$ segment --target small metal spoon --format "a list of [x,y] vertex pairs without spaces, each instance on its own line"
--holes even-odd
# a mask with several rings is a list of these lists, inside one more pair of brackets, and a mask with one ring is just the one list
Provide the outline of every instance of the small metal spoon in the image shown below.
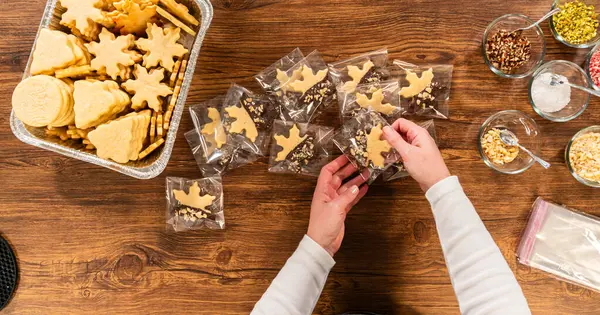
[[551,76],[550,86],[554,86],[562,84],[566,84],[574,88],[576,88],[598,97],[600,97],[600,91],[597,91],[593,89],[574,84],[570,83],[566,83],[561,79],[559,75],[552,73]]
[[524,31],[532,28],[536,26],[547,19],[551,16],[559,12],[560,10],[560,8],[556,8],[550,11],[536,22],[526,27],[517,29],[518,30],[512,31],[515,32]]
[[500,132],[500,138],[503,143],[510,146],[517,146],[528,154],[537,162],[543,167],[547,170],[550,166],[550,163],[549,163],[542,159],[537,156],[523,146],[519,144],[519,141],[515,134],[510,131],[506,129],[505,129]]

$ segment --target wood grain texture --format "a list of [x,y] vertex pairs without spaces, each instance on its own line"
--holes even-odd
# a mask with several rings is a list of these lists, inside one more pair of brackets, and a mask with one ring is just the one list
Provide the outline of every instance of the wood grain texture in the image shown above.
[[[65,314],[69,313],[138,314],[162,313],[247,314],[296,247],[306,229],[315,179],[268,174],[265,159],[227,174],[224,181],[227,230],[219,232],[166,233],[164,185],[166,176],[200,177],[183,133],[193,127],[189,115],[184,115],[170,163],[160,178],[142,181],[23,144],[13,136],[8,123],[11,95],[23,72],[44,7],[44,0],[0,1],[0,201],[0,232],[15,246],[22,274],[17,292],[5,312],[9,314]],[[306,53],[317,48],[328,62],[388,46],[391,58],[414,62],[454,63],[450,121],[436,121],[440,146],[452,172],[459,175],[469,196],[518,278],[534,314],[599,314],[600,294],[553,279],[549,274],[517,264],[515,251],[534,199],[539,196],[600,216],[598,192],[577,183],[568,172],[563,157],[565,144],[577,131],[600,120],[599,103],[595,98],[583,115],[570,123],[556,124],[537,117],[527,101],[526,80],[503,80],[490,72],[480,56],[480,39],[487,24],[499,15],[515,12],[537,17],[549,10],[549,1],[505,1],[371,0],[287,1],[265,0],[214,0],[215,15],[201,52],[187,105],[194,104],[224,93],[232,82],[258,90],[252,76],[298,46]],[[418,186],[410,179],[387,184],[376,184],[347,218],[347,235],[315,312],[316,314],[335,314],[355,310],[369,310],[386,314],[459,314],[457,304],[446,269],[430,209]],[[483,164],[476,149],[478,127],[489,115],[504,109],[520,109],[536,119],[544,135],[543,155],[555,165],[547,172],[536,166],[522,175],[509,176],[496,173]],[[565,59],[582,64],[586,51],[567,48],[553,39],[546,23],[543,27],[548,45],[546,60]],[[333,109],[318,120],[340,126]],[[500,192],[505,192],[509,199],[500,199]]]

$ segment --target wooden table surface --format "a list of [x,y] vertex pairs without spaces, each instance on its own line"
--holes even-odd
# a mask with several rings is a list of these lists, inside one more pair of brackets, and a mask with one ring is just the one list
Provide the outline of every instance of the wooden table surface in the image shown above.
[[[44,7],[44,0],[13,0],[0,2],[0,198],[0,231],[16,249],[21,273],[17,292],[5,312],[17,314],[117,313],[144,314],[155,313],[248,314],[306,231],[315,179],[268,173],[265,159],[227,174],[224,178],[226,231],[199,231],[173,234],[165,231],[165,176],[201,177],[183,134],[193,126],[186,112],[169,165],[162,175],[152,180],[135,180],[118,173],[20,143],[10,132],[9,121],[12,91],[22,76]],[[574,181],[563,162],[564,146],[577,131],[600,120],[597,98],[580,118],[562,124],[546,121],[534,113],[527,100],[526,80],[505,80],[491,73],[481,58],[480,43],[485,26],[497,16],[515,11],[537,18],[550,8],[550,1],[476,1],[400,0],[342,1],[213,0],[215,15],[200,55],[187,105],[197,103],[224,93],[232,82],[258,90],[252,76],[298,46],[306,53],[318,48],[327,63],[387,46],[391,58],[408,61],[450,63],[455,66],[451,100],[451,120],[436,121],[441,150],[452,172],[459,175],[466,191],[514,272],[535,314],[599,314],[600,295],[517,263],[515,252],[533,202],[539,196],[599,216],[600,193]],[[377,183],[346,220],[346,238],[314,313],[335,314],[355,310],[369,310],[386,314],[459,314],[429,205],[416,184],[408,179],[386,184]],[[519,109],[536,119],[544,136],[543,156],[554,164],[547,172],[536,166],[522,175],[509,176],[496,173],[483,164],[476,149],[478,127],[489,115],[504,109]],[[582,64],[587,51],[567,48],[554,40],[546,24],[542,24],[548,46],[546,60],[563,59]],[[339,127],[334,109],[319,120]]]

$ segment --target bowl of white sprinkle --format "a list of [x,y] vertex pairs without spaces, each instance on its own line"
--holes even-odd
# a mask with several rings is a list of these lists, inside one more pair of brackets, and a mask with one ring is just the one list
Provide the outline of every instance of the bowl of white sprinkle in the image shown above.
[[557,60],[548,62],[539,67],[534,73],[529,83],[529,100],[534,110],[542,117],[549,120],[557,122],[565,122],[576,118],[584,112],[587,107],[590,100],[590,95],[586,92],[572,87],[568,84],[573,84],[585,87],[592,87],[588,77],[581,67],[572,62],[561,60]]

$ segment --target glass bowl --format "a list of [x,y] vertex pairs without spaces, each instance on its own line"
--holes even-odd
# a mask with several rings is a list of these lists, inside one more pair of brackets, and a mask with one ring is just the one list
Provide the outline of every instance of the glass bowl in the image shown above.
[[518,14],[508,14],[500,17],[491,22],[483,34],[482,43],[482,52],[484,60],[493,73],[505,78],[523,78],[530,75],[542,64],[546,51],[546,44],[543,32],[539,25],[523,32],[523,35],[527,37],[531,44],[531,57],[528,62],[511,73],[506,73],[493,66],[487,55],[486,48],[487,39],[492,36],[497,32],[503,29],[509,31],[528,26],[535,23],[526,16]]
[[[554,16],[548,19],[550,28],[553,35],[555,39],[567,46],[575,48],[588,48],[594,45],[599,41],[600,37],[600,32],[597,32],[596,36],[589,41],[585,43],[577,44],[573,44],[566,41],[566,39],[559,35],[556,30],[554,26]],[[552,10],[561,5],[563,5],[568,2],[574,2],[574,0],[554,0],[551,9]],[[584,0],[583,3],[587,5],[594,5],[597,14],[598,13],[597,8],[600,7],[597,0],[589,1],[591,0]]]
[[595,83],[590,72],[590,65],[592,56],[597,52],[600,46],[600,44],[596,44],[590,51],[587,56],[585,63],[585,71],[591,84],[594,89],[599,90],[600,90],[600,86]]
[[542,117],[551,121],[558,122],[564,122],[569,121],[577,117],[583,113],[587,107],[590,100],[590,95],[582,90],[571,88],[571,97],[570,101],[562,110],[554,112],[548,112],[539,107],[534,102],[532,94],[532,88],[534,80],[544,73],[552,73],[564,76],[572,83],[586,87],[590,87],[590,81],[584,71],[577,65],[569,61],[557,60],[545,63],[535,71],[529,83],[528,89],[529,101],[535,111]]
[[570,155],[571,147],[575,139],[585,134],[593,132],[600,133],[600,126],[591,126],[581,130],[576,134],[573,137],[569,142],[566,147],[565,154],[565,162],[572,176],[578,181],[583,184],[591,187],[600,188],[600,182],[596,182],[585,179],[577,175],[571,165],[570,160]]
[[524,172],[532,166],[535,162],[528,154],[520,150],[517,157],[512,162],[501,165],[493,163],[484,152],[481,139],[491,128],[507,129],[513,132],[518,138],[520,143],[539,157],[540,153],[542,139],[537,125],[535,121],[524,113],[517,110],[506,110],[497,113],[489,117],[481,126],[478,137],[478,149],[481,156],[486,165],[495,170],[501,173],[508,174],[519,174]]

